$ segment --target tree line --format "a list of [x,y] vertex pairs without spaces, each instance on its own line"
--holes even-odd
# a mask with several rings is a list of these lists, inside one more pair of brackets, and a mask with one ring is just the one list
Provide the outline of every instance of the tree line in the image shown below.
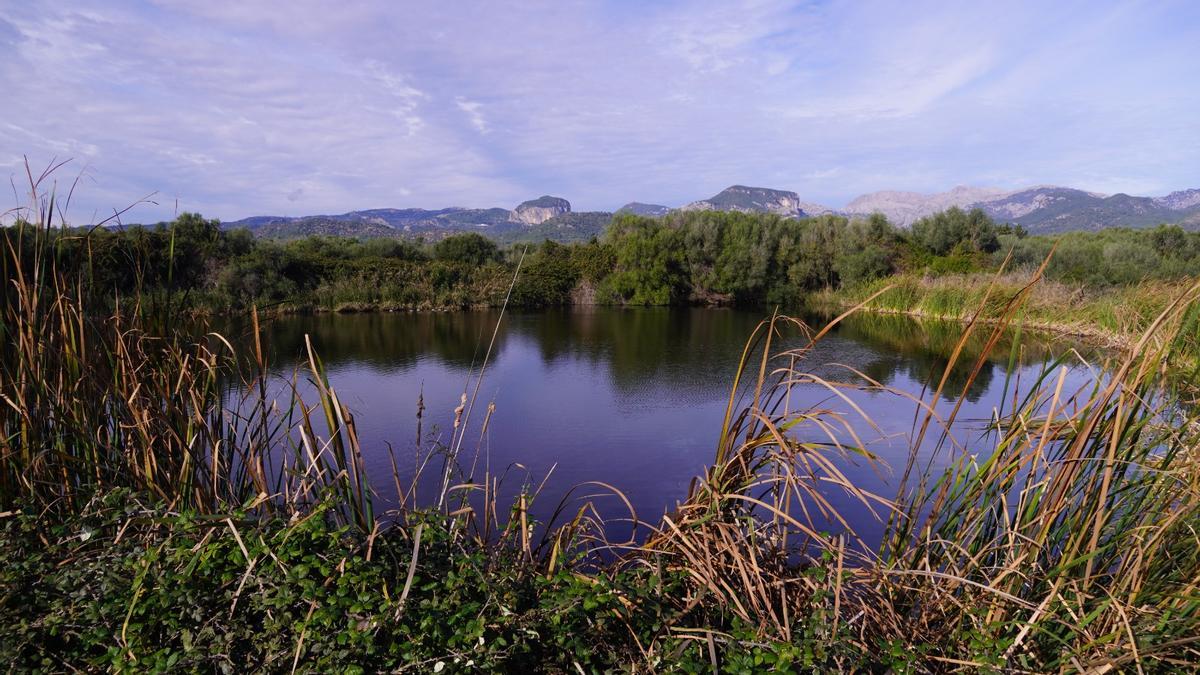
[[[1028,235],[1022,228],[998,224],[981,211],[952,208],[919,220],[909,229],[894,226],[881,215],[853,219],[835,215],[795,220],[768,214],[729,212],[674,212],[659,219],[619,213],[601,237],[584,243],[501,246],[478,233],[457,234],[433,243],[416,240],[313,237],[282,242],[255,238],[247,230],[225,230],[219,223],[188,212],[167,223],[118,229],[64,230],[54,237],[53,254],[63,261],[84,266],[90,292],[98,302],[118,302],[121,298],[168,296],[188,306],[215,311],[236,311],[253,305],[297,309],[438,309],[500,304],[505,298],[517,264],[522,266],[509,302],[529,307],[582,303],[641,305],[703,304],[798,305],[809,291],[858,285],[900,273],[939,275],[995,269],[1007,255],[1012,269],[1037,267],[1057,247],[1046,274],[1052,279],[1097,286],[1197,275],[1200,270],[1200,234],[1173,225],[1141,230],[1119,228],[1049,237]],[[3,229],[8,246],[32,246],[34,238],[20,234],[29,228],[18,225]]]

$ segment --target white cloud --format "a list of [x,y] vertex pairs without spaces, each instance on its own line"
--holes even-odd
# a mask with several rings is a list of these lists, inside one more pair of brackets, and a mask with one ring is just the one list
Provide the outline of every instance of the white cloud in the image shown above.
[[[337,212],[374,206],[506,205],[546,192],[567,196],[578,208],[613,208],[631,199],[675,204],[706,196],[736,181],[797,190],[806,199],[842,204],[857,192],[885,188],[936,191],[956,184],[1069,183],[1115,189],[1181,188],[1196,182],[1194,167],[1200,165],[1200,90],[1186,86],[1200,75],[1200,10],[1183,0],[1143,6],[1092,2],[978,4],[705,0],[654,5],[541,1],[502,6],[484,2],[342,3],[197,3],[169,0],[134,6],[90,0],[41,3],[0,6],[0,84],[10,95],[0,127],[0,163],[13,172],[15,157],[73,156],[92,167],[80,210],[104,212],[154,190],[181,198],[181,207],[228,219],[259,213]],[[143,211],[146,220],[170,215],[173,205]]]
[[482,113],[482,104],[476,101],[472,101],[462,97],[456,97],[455,101],[458,108],[466,114],[472,127],[481,134],[486,134],[489,129],[487,122]]

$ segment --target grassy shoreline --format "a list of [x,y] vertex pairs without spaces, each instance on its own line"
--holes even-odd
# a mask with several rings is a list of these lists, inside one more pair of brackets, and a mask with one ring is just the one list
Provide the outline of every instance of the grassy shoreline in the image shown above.
[[[1004,303],[1019,294],[1030,282],[1031,273],[1011,273],[1000,277],[987,273],[936,277],[902,275],[880,280],[868,285],[813,293],[807,300],[812,306],[829,311],[842,311],[861,305],[858,311],[967,323],[973,320],[986,325],[994,325],[1002,321],[1033,331],[1082,340],[1094,346],[1126,350],[1132,348],[1156,316],[1193,282],[1147,282],[1134,286],[1097,288],[1040,280],[1032,285],[1028,298],[1010,319],[1000,315]],[[864,301],[880,291],[884,292],[869,303]],[[984,298],[990,289],[991,296],[985,304]],[[1195,321],[1195,312],[1188,320]]]

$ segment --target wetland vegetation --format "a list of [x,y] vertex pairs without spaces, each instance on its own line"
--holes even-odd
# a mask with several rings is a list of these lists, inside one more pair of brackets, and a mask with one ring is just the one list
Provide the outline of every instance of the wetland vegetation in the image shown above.
[[[1198,235],[1167,228],[1074,235],[1053,242],[998,227],[977,214],[950,211],[901,232],[880,219],[788,221],[767,216],[707,213],[619,219],[602,241],[505,251],[481,238],[450,238],[432,247],[403,242],[261,242],[190,215],[160,228],[84,231],[65,229],[34,183],[34,207],[4,233],[0,413],[0,654],[17,669],[473,671],[519,672],[845,670],[1168,671],[1200,664],[1200,424],[1195,410]],[[663,510],[639,510],[618,486],[596,479],[565,490],[549,489],[546,477],[478,459],[511,391],[490,392],[490,378],[520,337],[498,329],[517,315],[435,321],[413,343],[435,342],[458,367],[451,410],[427,410],[424,392],[380,414],[417,416],[412,463],[374,439],[337,378],[340,344],[377,335],[295,324],[283,369],[263,309],[504,307],[506,311],[569,304],[728,304],[756,308],[763,322],[719,323],[744,333],[722,363],[681,365],[727,379],[701,466]],[[820,351],[833,339],[861,348],[873,333],[897,354],[909,339],[938,354],[906,371],[921,387],[898,387],[888,367],[830,367]],[[1094,356],[1092,372],[1069,350],[1036,350],[1021,326],[1069,320],[1121,335],[1128,348]],[[619,322],[591,319],[587,329],[615,335],[598,348],[615,378],[670,359],[674,344],[655,350]],[[918,332],[840,314],[843,307],[865,303],[879,309],[954,317],[958,323]],[[626,450],[651,457],[677,430],[650,410]],[[909,411],[900,441],[872,416],[872,400]],[[822,318],[773,309],[811,295],[832,310]],[[542,362],[587,348],[542,335]],[[223,335],[206,311],[241,312],[242,329]],[[985,402],[986,419],[967,420],[981,386],[1000,394]],[[179,320],[184,313],[211,324],[199,331]],[[390,333],[379,352],[404,351]],[[882,438],[902,446],[884,457]]]

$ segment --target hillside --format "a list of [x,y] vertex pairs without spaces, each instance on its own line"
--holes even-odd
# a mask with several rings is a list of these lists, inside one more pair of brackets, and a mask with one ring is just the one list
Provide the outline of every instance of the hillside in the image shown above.
[[659,217],[668,214],[672,209],[671,207],[655,204],[642,203],[634,201],[626,204],[617,210],[618,214],[624,213],[643,216],[654,217]]
[[547,239],[563,243],[584,242],[600,237],[612,218],[614,214],[609,212],[570,212],[555,216],[536,225],[517,228],[503,228],[485,233],[501,244],[523,242],[539,243]]
[[1111,227],[1149,227],[1164,223],[1187,223],[1200,214],[1200,204],[1192,205],[1186,196],[1176,199],[1181,208],[1172,208],[1171,202],[1148,197],[1136,197],[1121,193],[1108,196],[1063,187],[1039,187],[1010,194],[1001,198],[981,202],[976,204],[997,221],[1018,223],[1034,233],[1053,233],[1082,230],[1096,230]]
[[949,191],[931,194],[897,191],[880,191],[862,195],[851,201],[844,210],[851,215],[869,215],[876,212],[883,213],[894,224],[907,226],[921,218],[954,206],[964,207],[1008,194],[998,189],[958,186]]
[[399,236],[399,232],[391,226],[366,220],[344,220],[336,217],[320,216],[272,219],[250,228],[258,237],[276,239],[290,239],[311,236],[330,236],[360,238],[382,238]]
[[800,205],[801,201],[797,193],[790,191],[740,185],[732,185],[711,198],[690,203],[682,207],[684,211],[707,210],[773,213],[779,215],[791,217],[803,217],[807,215]]
[[393,237],[439,239],[456,232],[483,230],[487,233],[503,233],[507,231],[540,224],[553,217],[571,213],[569,201],[563,199],[545,196],[535,200],[524,202],[512,210],[501,208],[474,209],[454,207],[434,210],[415,208],[400,209],[388,208],[353,211],[342,214],[298,217],[280,217],[256,216],[222,224],[226,229],[247,228],[259,237],[283,239],[315,235],[325,235],[361,238]]
[[[834,214],[856,217],[880,212],[895,224],[906,227],[921,218],[951,207],[980,208],[998,222],[1020,224],[1032,233],[1054,233],[1077,230],[1095,230],[1113,227],[1149,227],[1168,222],[1200,229],[1200,189],[1180,190],[1158,198],[1122,194],[1106,195],[1062,186],[1039,186],[1015,191],[963,186],[939,193],[881,191],[861,195],[839,210],[801,199],[796,192],[733,184],[712,197],[680,206],[681,211],[727,211],[769,213],[795,218]],[[286,239],[317,234],[355,238],[421,238],[434,241],[459,232],[479,232],[500,242],[537,241],[547,238],[563,242],[583,241],[600,236],[614,214],[606,211],[574,212],[566,199],[546,195],[523,202],[514,208],[384,208],[353,211],[342,214],[295,217],[255,216],[223,224],[227,228],[245,227],[260,237]],[[659,218],[674,211],[670,206],[629,201],[616,212]]]

